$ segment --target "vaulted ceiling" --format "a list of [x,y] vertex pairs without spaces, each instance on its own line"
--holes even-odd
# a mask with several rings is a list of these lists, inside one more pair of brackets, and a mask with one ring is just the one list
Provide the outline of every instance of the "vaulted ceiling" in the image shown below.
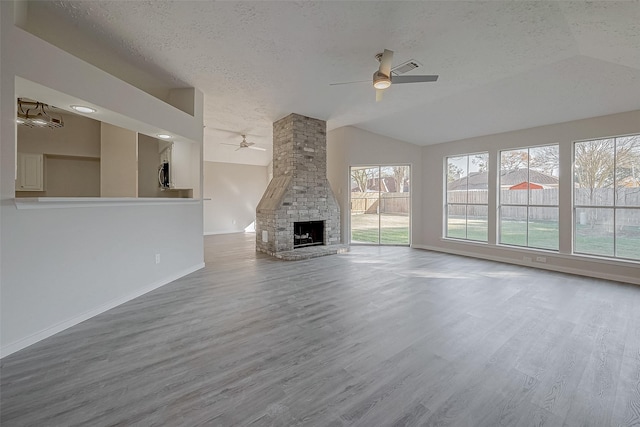
[[[30,2],[32,16],[54,17],[71,30],[94,37],[127,64],[143,70],[171,87],[194,86],[205,93],[205,156],[206,160],[267,165],[271,153],[247,150],[236,151],[220,142],[241,142],[238,134],[244,132],[258,145],[271,146],[271,123],[291,112],[327,120],[329,129],[350,125],[415,144],[424,145],[631,110],[640,109],[640,1],[567,2],[523,1],[362,2],[356,1],[247,2],[159,1],[76,1]],[[334,82],[369,80],[378,65],[374,55],[386,48],[395,51],[394,65],[412,59],[423,65],[410,74],[439,74],[437,83],[395,85],[387,90],[381,102],[375,102],[375,92],[370,83],[330,86]],[[92,52],[84,52],[89,61]]]

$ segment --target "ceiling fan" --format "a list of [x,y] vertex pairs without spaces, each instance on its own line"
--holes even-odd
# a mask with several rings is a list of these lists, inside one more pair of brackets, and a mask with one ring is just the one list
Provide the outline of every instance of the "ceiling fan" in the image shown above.
[[237,151],[244,148],[247,148],[260,151],[266,151],[266,149],[264,148],[255,146],[255,143],[246,141],[246,134],[241,134],[242,138],[243,138],[239,145],[226,143],[220,143],[223,145],[227,145],[239,147],[234,151]]
[[[383,91],[388,88],[393,84],[408,83],[434,82],[438,80],[439,75],[418,75],[406,76],[392,75],[391,65],[393,58],[393,51],[385,49],[382,53],[377,53],[376,58],[380,64],[379,68],[373,75],[373,85],[376,90],[376,102],[381,100]],[[338,85],[365,82],[369,80],[365,81],[361,81],[338,83],[334,83],[330,85]]]

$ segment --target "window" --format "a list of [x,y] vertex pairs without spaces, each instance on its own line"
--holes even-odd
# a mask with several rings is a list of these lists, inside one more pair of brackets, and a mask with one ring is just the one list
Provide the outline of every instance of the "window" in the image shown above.
[[350,200],[350,216],[351,244],[410,245],[410,166],[400,165],[385,166],[377,165],[375,166],[355,166],[350,168],[351,183]]
[[628,259],[640,260],[640,135],[627,136],[579,142],[574,144],[574,252],[578,253]]
[[558,223],[559,145],[554,145],[543,146],[504,151],[500,152],[500,199],[499,242],[503,244],[551,250],[558,250],[559,242]]
[[446,224],[445,237],[487,242],[488,238],[488,153],[480,153],[446,158],[445,172],[447,185],[446,200]]

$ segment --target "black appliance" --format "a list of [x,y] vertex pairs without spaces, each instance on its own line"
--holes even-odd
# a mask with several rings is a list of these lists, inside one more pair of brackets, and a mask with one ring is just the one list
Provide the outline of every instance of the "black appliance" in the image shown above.
[[166,189],[170,188],[170,184],[169,163],[167,162],[163,162],[160,166],[159,168],[158,177],[160,188],[162,188]]

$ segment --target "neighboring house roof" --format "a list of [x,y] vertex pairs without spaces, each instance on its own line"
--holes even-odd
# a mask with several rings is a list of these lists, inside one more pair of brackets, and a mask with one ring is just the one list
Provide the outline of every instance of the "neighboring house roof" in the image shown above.
[[530,183],[525,181],[525,182],[520,183],[509,187],[509,190],[520,190],[533,189],[536,190],[545,188],[541,185],[533,183]]
[[[533,184],[537,184],[543,187],[558,186],[558,178],[534,170],[520,169],[508,171],[501,174],[500,179],[501,186],[506,186],[511,187],[528,181]],[[481,189],[487,189],[488,176],[488,172],[471,172],[468,177],[468,190]],[[462,190],[467,189],[467,178],[461,178],[448,183],[447,187],[448,191]]]

